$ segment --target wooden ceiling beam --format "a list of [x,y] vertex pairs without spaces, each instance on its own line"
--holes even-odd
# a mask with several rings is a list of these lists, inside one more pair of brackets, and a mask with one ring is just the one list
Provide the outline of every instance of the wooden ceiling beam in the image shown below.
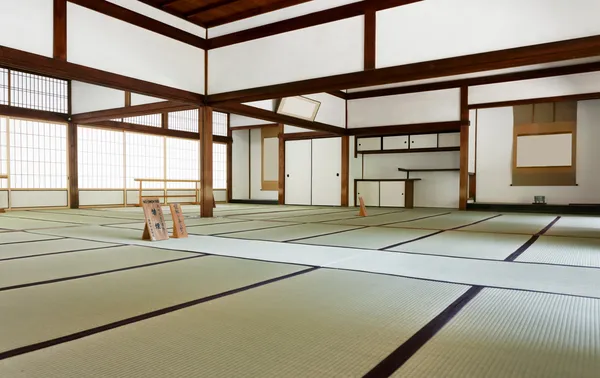
[[312,0],[283,0],[278,2],[253,8],[247,10],[242,12],[234,13],[230,15],[218,18],[210,21],[206,23],[208,27],[214,27],[225,24],[237,21],[262,14],[281,9],[311,1]]
[[107,121],[118,118],[123,118],[141,116],[160,113],[187,110],[198,108],[198,106],[191,105],[173,101],[165,101],[161,102],[117,108],[103,110],[76,114],[72,115],[71,120],[72,122],[80,124],[89,124],[102,121]]
[[58,78],[66,80],[74,80],[126,91],[192,104],[199,106],[204,103],[204,96],[199,94],[150,82],[129,77],[80,65],[27,52],[3,46],[0,46],[0,66]]
[[68,123],[68,115],[66,114],[52,112],[33,109],[23,108],[5,105],[0,105],[0,115],[19,118],[34,119],[42,120],[50,122],[63,123]]
[[353,128],[348,130],[349,135],[358,136],[376,136],[399,135],[407,135],[425,133],[435,133],[456,132],[460,131],[460,126],[466,123],[468,126],[468,122],[460,121],[449,121],[447,122],[419,123],[419,124],[392,125],[373,127]]
[[[200,37],[143,15],[117,5],[107,1],[87,0],[68,0],[69,2],[120,20],[145,29],[165,36],[201,49],[206,49],[208,45],[207,41]],[[149,2],[144,2],[149,5],[153,5]]]
[[183,17],[187,19],[199,14],[205,12],[216,9],[223,6],[224,6],[235,2],[239,0],[222,0],[207,4],[195,8],[183,13]]
[[[158,127],[146,126],[122,122],[112,121],[101,121],[84,126],[89,127],[97,127],[136,132],[155,135],[188,139],[199,141],[199,132],[192,132],[168,129]],[[213,135],[213,141],[219,143],[227,143],[231,141],[231,138],[224,136]]]
[[224,112],[236,114],[249,117],[256,118],[271,122],[285,124],[304,128],[312,130],[325,132],[340,135],[346,135],[346,129],[322,123],[309,121],[297,118],[250,106],[236,103],[220,103],[215,109]]
[[221,93],[208,96],[208,103],[215,104],[232,101],[241,102],[247,102],[298,95],[364,87],[420,80],[478,72],[517,67],[596,56],[600,55],[600,35],[587,37],[528,46],[435,60],[364,71],[274,85]]

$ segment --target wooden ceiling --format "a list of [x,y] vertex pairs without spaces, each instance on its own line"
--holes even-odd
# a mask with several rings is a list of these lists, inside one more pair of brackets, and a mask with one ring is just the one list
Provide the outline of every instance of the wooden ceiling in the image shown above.
[[307,2],[313,0],[139,0],[145,3],[181,18],[204,27],[213,27],[284,8]]

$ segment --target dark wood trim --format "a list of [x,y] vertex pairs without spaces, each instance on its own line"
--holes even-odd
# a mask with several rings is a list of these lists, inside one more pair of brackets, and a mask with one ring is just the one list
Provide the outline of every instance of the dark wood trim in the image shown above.
[[[181,13],[174,11],[169,8],[167,8],[167,5],[169,5],[179,0],[168,0],[159,4],[157,4],[152,0],[139,0],[139,1],[152,7],[158,9],[162,11],[170,14],[179,18],[182,18]],[[202,27],[206,29],[206,25],[204,23],[194,20],[187,20],[187,21]]]
[[71,117],[73,122],[81,124],[86,124],[95,123],[101,121],[108,121],[117,118],[122,118],[140,116],[152,114],[165,113],[184,110],[188,110],[198,108],[195,106],[173,101],[165,101],[162,102],[138,105],[121,108],[108,109],[104,110],[75,114]]
[[[199,140],[199,133],[169,129],[165,129],[161,127],[154,127],[114,121],[101,121],[91,124],[82,125],[88,127],[98,127],[126,131],[171,137],[196,140]],[[231,138],[224,136],[213,135],[212,140],[217,143],[221,143],[226,144],[230,142]]]
[[600,91],[595,93],[590,93],[571,95],[538,98],[532,99],[516,100],[499,102],[487,103],[476,104],[468,105],[468,109],[483,109],[487,108],[508,107],[522,105],[557,102],[572,101],[578,101],[593,100],[600,99]]
[[278,205],[285,205],[285,150],[284,128],[284,124],[279,124],[279,152],[278,157],[279,161],[278,176]]
[[229,101],[246,102],[343,89],[347,89],[427,79],[478,72],[509,68],[581,58],[597,56],[600,43],[600,35],[528,46],[429,61],[370,70],[267,86],[221,93],[208,96],[209,103],[216,104]]
[[309,121],[281,114],[251,106],[229,102],[227,103],[222,103],[215,107],[217,110],[241,115],[277,123],[281,123],[300,127],[318,131],[322,131],[342,135],[345,133],[345,129],[322,123]]
[[398,168],[398,171],[410,173],[411,172],[455,172],[460,171],[460,168],[443,168],[423,169],[410,169]]
[[387,96],[411,93],[458,88],[464,86],[475,86],[525,80],[568,75],[600,71],[600,62],[589,63],[567,66],[517,72],[511,73],[448,81],[424,84],[420,84],[401,87],[380,89],[347,93],[346,96],[350,100]]
[[51,122],[64,123],[68,123],[68,115],[64,114],[38,110],[16,107],[5,105],[0,105],[0,115],[19,118],[23,118],[41,120]]
[[328,94],[342,99],[346,100],[347,96],[346,92],[339,90],[335,91],[333,91],[325,92]]
[[288,140],[300,140],[313,139],[326,138],[337,137],[340,135],[324,132],[300,132],[296,133],[291,133],[283,134],[282,138],[287,141]]
[[69,118],[71,117],[72,113],[72,97],[73,99],[72,92],[72,82],[70,79],[67,84],[67,96],[68,108],[68,112]]
[[349,150],[350,146],[349,142],[350,136],[342,136],[341,139],[341,207],[349,207],[349,169],[350,155]]
[[227,135],[231,140],[227,145],[227,163],[226,161],[227,167],[227,201],[229,204],[232,200],[233,182],[233,146],[232,133],[232,129],[230,125],[231,118],[229,113],[228,115],[227,120]]
[[167,112],[163,112],[161,115],[161,124],[163,129],[169,129],[169,113]]
[[378,150],[362,151],[358,151],[357,154],[365,155],[374,154],[400,154],[413,153],[436,152],[453,152],[460,151],[460,147],[443,147],[439,148],[437,147],[435,148],[428,148],[410,149]]
[[469,119],[468,96],[468,87],[465,86],[460,88],[460,115],[463,122],[460,128],[460,162],[459,185],[459,210],[466,210],[469,196],[468,184],[469,178],[468,172],[469,154]]
[[204,104],[204,96],[200,94],[145,81],[64,61],[22,51],[0,45],[0,66],[13,69],[29,71],[36,74],[45,75],[66,80],[75,80],[116,89],[128,91],[166,99],[199,105]]
[[[208,49],[213,49],[271,36],[310,27],[363,15],[367,7],[375,7],[376,10],[381,10],[422,1],[423,0],[379,0],[377,1],[362,1],[324,10],[277,22],[209,39],[208,42]],[[224,22],[230,22],[234,19],[228,18],[228,19],[215,20],[207,23],[207,26],[211,27]]]
[[266,123],[264,124],[254,125],[240,126],[232,127],[232,128],[234,131],[239,130],[246,130],[257,129],[261,129],[264,127],[269,127],[278,126],[278,124],[276,123]]
[[376,9],[370,7],[365,10],[364,21],[364,69],[367,70],[376,69]]
[[212,116],[213,110],[209,107],[200,108],[199,126],[201,159],[200,160],[201,177],[200,204],[200,217],[213,217],[213,203],[214,199],[213,190],[213,131]]
[[67,9],[66,0],[54,0],[53,5],[53,58],[67,61]]
[[208,4],[204,4],[198,7],[196,7],[184,13],[182,18],[188,19],[200,13],[216,9],[217,8],[221,7],[234,2],[239,1],[237,0],[219,0]]
[[69,2],[117,19],[150,31],[173,39],[186,44],[202,49],[206,49],[208,44],[206,40],[193,34],[174,27],[151,18],[122,7],[107,1],[87,0],[68,0]]
[[79,196],[78,173],[78,150],[77,125],[72,122],[68,124],[68,146],[69,148],[68,153],[69,175],[69,205],[71,209],[79,209]]
[[465,121],[449,121],[447,122],[442,122],[424,123],[416,124],[396,125],[372,127],[368,127],[347,129],[349,135],[364,137],[373,136],[411,135],[412,134],[442,133],[451,132],[456,132],[460,131],[460,127]]
[[206,23],[207,27],[214,27],[244,19],[262,14],[281,9],[291,6],[300,4],[311,0],[280,0],[280,1],[254,8],[227,16],[212,20]]

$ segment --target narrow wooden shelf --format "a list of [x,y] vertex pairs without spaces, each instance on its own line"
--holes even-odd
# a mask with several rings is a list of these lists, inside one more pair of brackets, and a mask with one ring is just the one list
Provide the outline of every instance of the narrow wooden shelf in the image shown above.
[[413,178],[415,179],[355,179],[355,181],[360,182],[400,182],[419,181],[422,179],[418,178]]
[[408,153],[412,153],[435,152],[445,152],[460,151],[460,147],[444,147],[440,148],[432,148],[410,149],[381,150],[361,151],[357,151],[358,154],[385,154]]
[[398,168],[398,171],[410,173],[411,172],[447,172],[454,171],[459,172],[461,168],[452,168],[424,169],[410,169]]

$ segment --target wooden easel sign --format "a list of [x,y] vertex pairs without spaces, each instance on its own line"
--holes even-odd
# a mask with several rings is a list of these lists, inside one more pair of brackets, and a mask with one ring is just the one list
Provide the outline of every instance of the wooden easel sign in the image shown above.
[[188,236],[183,214],[181,207],[179,203],[170,203],[169,206],[173,221],[173,233],[172,238],[187,238]]
[[165,240],[169,239],[168,231],[165,222],[159,198],[147,198],[142,200],[142,205],[145,218],[145,225],[142,239],[156,241]]
[[363,198],[361,197],[359,197],[360,207],[359,216],[364,217],[368,216],[367,215],[367,213]]

